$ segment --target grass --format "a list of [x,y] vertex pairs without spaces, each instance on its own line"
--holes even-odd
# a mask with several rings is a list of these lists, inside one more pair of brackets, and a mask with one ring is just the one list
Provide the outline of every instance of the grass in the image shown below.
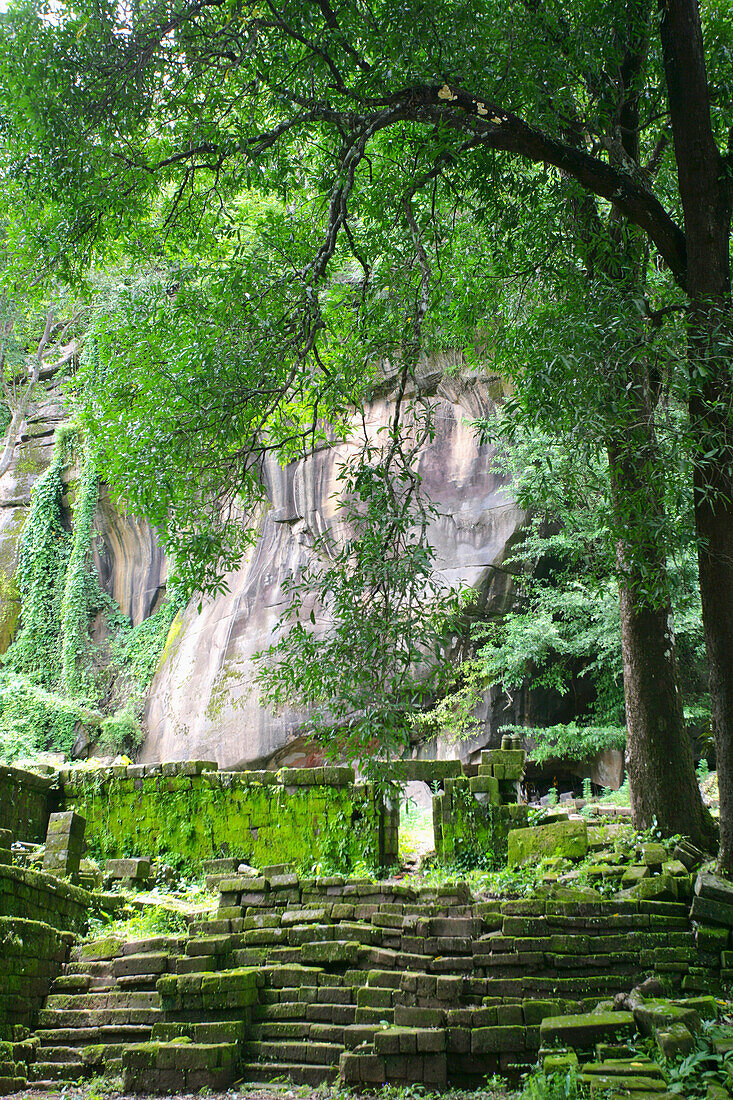
[[399,858],[401,863],[414,860],[434,850],[434,842],[432,809],[418,806],[415,802],[410,800],[401,807],[399,837]]

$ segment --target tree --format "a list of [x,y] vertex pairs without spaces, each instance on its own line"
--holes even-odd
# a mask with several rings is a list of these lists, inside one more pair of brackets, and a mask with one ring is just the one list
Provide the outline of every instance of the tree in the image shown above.
[[[37,249],[57,266],[80,263],[115,230],[144,252],[160,232],[194,234],[214,215],[231,228],[233,199],[246,187],[277,191],[289,208],[305,193],[316,216],[309,233],[295,233],[279,300],[287,341],[268,332],[264,346],[280,355],[279,397],[296,423],[314,428],[301,396],[334,395],[330,366],[343,363],[326,319],[334,272],[350,258],[362,273],[340,305],[350,302],[356,334],[368,329],[379,283],[379,244],[406,254],[416,312],[435,304],[446,229],[436,214],[440,207],[479,211],[497,185],[531,197],[534,183],[558,172],[618,219],[617,260],[626,258],[625,225],[638,227],[689,301],[690,412],[695,439],[696,522],[721,790],[721,868],[733,871],[733,480],[729,436],[729,164],[715,140],[724,132],[730,82],[724,46],[732,31],[728,12],[708,7],[715,79],[708,81],[696,0],[672,0],[663,8],[659,40],[656,14],[648,0],[558,7],[455,3],[364,5],[355,0],[250,4],[243,0],[198,0],[161,9],[84,7],[43,20],[31,7],[18,7],[4,22],[4,132],[12,132],[12,174],[34,194],[53,198],[54,236],[41,224]],[[628,449],[617,458],[619,496],[648,491]],[[664,630],[659,609],[636,620],[630,605],[630,642]],[[273,437],[254,434],[236,451],[243,476]],[[663,730],[655,770],[664,772],[671,752]],[[628,674],[651,683],[640,665]],[[236,247],[228,258],[230,272],[237,270]],[[643,401],[642,377],[631,388]],[[675,161],[667,155],[671,125]],[[649,417],[642,403],[636,423]],[[216,540],[205,549],[225,552]],[[518,160],[537,168],[518,170]]]

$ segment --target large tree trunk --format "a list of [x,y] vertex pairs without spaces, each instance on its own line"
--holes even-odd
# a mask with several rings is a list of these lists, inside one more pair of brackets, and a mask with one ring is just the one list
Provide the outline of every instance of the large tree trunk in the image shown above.
[[721,840],[718,869],[733,876],[733,423],[730,409],[732,396],[730,343],[723,338],[733,332],[730,313],[730,188],[722,158],[713,134],[698,0],[667,0],[662,9],[661,33],[680,194],[683,206],[687,244],[687,291],[691,302],[688,347],[691,381],[690,418],[697,449],[694,484],[700,582],[707,651],[720,799]]
[[719,869],[733,877],[733,507],[730,502],[733,486],[729,485],[727,501],[719,495],[714,505],[710,500],[706,484],[697,484],[695,511],[699,550],[698,554],[704,625],[710,678],[710,688],[720,806],[720,836]]
[[624,681],[628,735],[627,762],[630,781],[633,819],[636,828],[649,828],[655,823],[668,835],[679,833],[690,836],[695,843],[708,849],[715,843],[715,829],[703,806],[695,775],[691,740],[686,729],[677,681],[674,639],[671,624],[670,607],[651,607],[636,595],[634,581],[630,579],[620,585],[620,597]]
[[634,825],[641,829],[657,824],[667,835],[679,833],[689,836],[696,844],[708,849],[715,845],[715,827],[703,804],[695,773],[692,743],[686,727],[680,691],[664,543],[657,535],[664,508],[662,465],[654,429],[653,410],[646,372],[638,366],[636,377],[631,379],[627,393],[629,403],[627,432],[608,443],[615,528],[618,532],[617,553],[627,732],[627,758]]

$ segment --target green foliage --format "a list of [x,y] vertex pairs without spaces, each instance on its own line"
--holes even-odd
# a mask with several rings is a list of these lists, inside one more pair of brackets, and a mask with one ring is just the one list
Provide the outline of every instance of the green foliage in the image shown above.
[[[103,937],[113,937],[128,941],[164,935],[182,934],[187,931],[189,921],[186,912],[174,896],[169,899],[161,897],[161,905],[147,904],[132,915],[110,918],[103,912],[91,917],[85,939],[91,941]],[[193,897],[203,908],[207,901],[212,909],[215,901],[211,896],[200,896],[200,892],[194,892]]]
[[59,679],[61,659],[60,635],[64,616],[63,601],[67,566],[71,552],[71,537],[63,523],[62,504],[63,489],[62,474],[70,459],[68,434],[63,434],[54,448],[51,465],[34,486],[29,514],[21,538],[16,581],[23,605],[23,624],[6,660],[7,665],[47,688],[54,686]]
[[93,738],[100,726],[101,714],[80,701],[67,698],[33,683],[28,677],[18,675],[10,671],[0,675],[0,758],[10,761],[22,757],[33,757],[38,751],[51,750],[69,753],[80,729],[84,729]]
[[[0,673],[0,757],[10,760],[49,749],[69,754],[80,732],[110,752],[129,751],[140,743],[142,735],[140,724],[144,692],[153,675],[178,603],[174,600],[164,603],[155,615],[133,629],[110,598],[101,590],[90,560],[94,518],[98,497],[98,475],[84,432],[72,423],[58,429],[50,466],[34,485],[28,518],[21,537],[17,581],[22,607],[20,628],[2,662]],[[106,654],[91,641],[90,620],[100,611],[104,614],[112,636],[111,655]],[[64,470],[77,465],[79,477],[71,482],[71,531],[66,526],[64,510]]]
[[401,753],[408,742],[408,714],[439,688],[449,669],[446,658],[454,617],[460,606],[459,594],[442,589],[434,574],[434,554],[425,537],[430,510],[421,501],[415,472],[406,463],[383,464],[371,449],[361,461],[342,470],[338,509],[345,540],[328,531],[314,543],[314,563],[285,587],[290,601],[282,617],[287,632],[265,652],[257,655],[260,665],[257,674],[264,701],[274,706],[299,705],[309,710],[309,729],[331,758],[360,759],[374,781],[381,780],[380,760]]
[[619,789],[615,791],[609,789],[604,791],[603,797],[598,801],[602,804],[625,806],[631,806],[629,781],[627,777]]
[[[596,515],[605,537],[605,602],[614,596],[613,549],[621,534],[638,598],[666,608],[665,565],[678,518],[663,507],[690,470],[675,460],[669,480],[639,403],[689,383],[673,312],[683,301],[664,269],[684,288],[687,271],[679,186],[669,133],[659,25],[646,5],[591,2],[548,11],[546,5],[447,2],[275,4],[265,21],[257,3],[184,4],[172,14],[156,4],[130,13],[84,0],[49,17],[42,0],[16,0],[3,20],[0,72],[8,197],[27,214],[11,232],[9,251],[41,269],[79,274],[94,254],[119,261],[121,245],[144,264],[145,275],[100,312],[96,358],[82,382],[85,423],[99,441],[100,470],[162,529],[167,548],[177,551],[185,591],[221,589],[221,571],[240,560],[252,529],[238,520],[262,502],[262,469],[271,455],[283,461],[328,438],[324,419],[339,433],[346,411],[360,408],[381,360],[417,362],[420,353],[448,346],[522,380],[512,412],[535,428],[556,424],[581,483],[606,451],[614,455],[615,495],[603,486]],[[275,674],[272,701],[306,700],[315,706],[314,728],[335,724],[354,745],[400,730],[413,673],[375,651],[378,616],[369,613],[370,578],[360,592],[340,561],[323,573],[337,622],[330,651],[295,625],[279,656],[294,669]],[[541,651],[543,676],[567,683],[577,651],[601,701],[590,725],[618,722],[620,682],[615,643],[599,652],[579,630],[579,610],[533,607],[529,599],[517,662],[506,638],[497,638],[463,674],[468,688],[449,702],[465,729],[471,695],[493,681],[497,646],[505,655],[506,684]],[[714,4],[704,6],[716,140],[728,132],[730,19]],[[555,634],[551,647],[529,638],[533,616]],[[371,684],[391,699],[380,715],[364,694]],[[373,670],[350,687],[335,672],[356,675],[355,657]],[[708,453],[707,415],[696,420],[698,453]],[[419,663],[431,649],[409,638],[408,646]],[[728,383],[728,355],[717,353],[724,390]],[[491,283],[511,276],[508,292],[497,296]],[[366,640],[360,648],[345,633],[358,626]],[[385,648],[394,640],[382,608]],[[392,572],[398,598],[407,590]],[[695,363],[703,380],[711,364]]]
[[715,1037],[728,1038],[728,1032],[719,1028],[715,1023],[705,1022],[703,1032],[695,1037],[695,1048],[689,1054],[675,1058],[662,1060],[669,1092],[696,1100],[710,1095],[715,1086],[727,1091],[733,1070],[733,1050],[716,1051],[714,1043]]
[[579,1100],[587,1094],[578,1079],[578,1072],[577,1067],[572,1067],[565,1070],[560,1070],[549,1074],[539,1070],[532,1073],[525,1079],[521,1095],[522,1100]]
[[524,736],[532,736],[535,740],[535,745],[528,757],[535,762],[540,763],[553,759],[580,761],[592,758],[610,748],[624,750],[626,742],[626,734],[625,727],[613,726],[579,726],[575,721],[564,725],[557,725],[547,728],[506,727],[510,730],[520,730]]

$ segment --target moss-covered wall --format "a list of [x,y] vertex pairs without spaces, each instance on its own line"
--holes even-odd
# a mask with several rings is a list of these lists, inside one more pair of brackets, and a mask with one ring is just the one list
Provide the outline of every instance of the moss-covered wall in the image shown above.
[[92,901],[90,894],[84,890],[52,875],[12,865],[0,865],[0,917],[9,917],[41,922],[60,931],[78,931],[86,925]]
[[92,851],[101,857],[152,856],[196,866],[213,857],[233,856],[259,867],[279,863],[294,863],[300,867],[337,866],[347,869],[361,863],[374,867],[394,862],[397,850],[397,826],[392,814],[385,810],[370,787],[355,784],[352,768],[283,769],[279,772],[218,772],[213,765],[187,762],[161,765],[139,765],[93,770],[84,768],[61,770],[64,807],[76,809],[86,820],[86,839]]
[[520,750],[490,750],[484,753],[476,775],[445,779],[443,793],[435,795],[433,801],[433,817],[436,852],[444,862],[465,866],[495,868],[507,863],[507,840],[509,830],[526,826],[528,819],[528,807],[518,802],[518,787],[524,770],[524,752]]
[[58,786],[55,779],[12,767],[0,766],[0,828],[7,829],[12,833],[13,839],[29,841],[44,841],[50,813],[57,808],[59,797]]
[[52,983],[66,958],[73,936],[69,933],[63,933],[45,923],[14,917],[0,916],[0,1040],[9,1040],[21,1038],[17,1031],[34,1027],[40,1009]]

